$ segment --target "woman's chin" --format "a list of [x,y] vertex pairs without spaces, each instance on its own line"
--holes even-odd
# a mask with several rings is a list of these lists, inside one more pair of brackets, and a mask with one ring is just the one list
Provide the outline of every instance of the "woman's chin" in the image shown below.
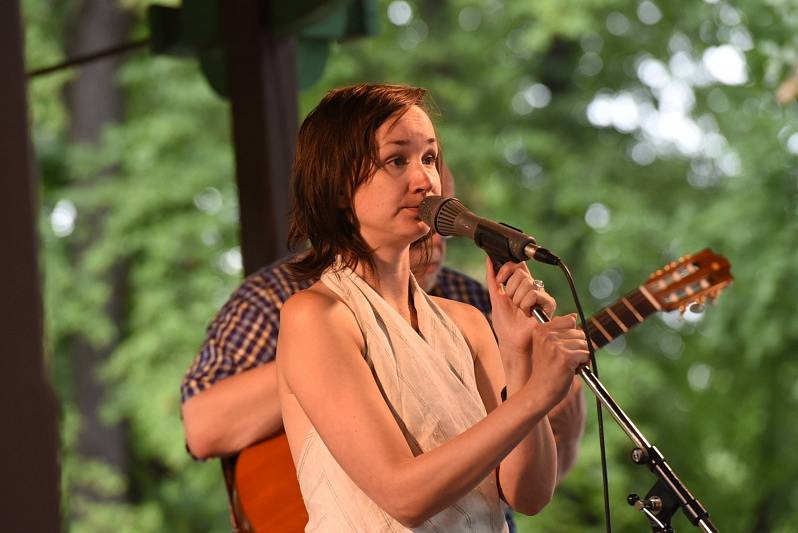
[[429,228],[424,222],[418,221],[412,229],[408,228],[407,236],[411,239],[411,243],[421,239],[426,236],[429,232]]

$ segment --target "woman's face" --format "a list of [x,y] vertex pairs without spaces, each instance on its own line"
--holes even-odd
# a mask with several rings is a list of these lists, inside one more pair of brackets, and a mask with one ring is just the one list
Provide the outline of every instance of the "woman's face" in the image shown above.
[[430,194],[440,194],[440,179],[435,164],[439,153],[434,128],[427,114],[419,107],[413,106],[398,119],[390,118],[377,129],[376,136],[379,158],[379,167],[371,179],[356,190],[353,199],[354,212],[359,222],[361,235],[369,245],[376,248],[386,244],[405,246],[429,232],[429,227],[418,218],[418,206],[424,197]]

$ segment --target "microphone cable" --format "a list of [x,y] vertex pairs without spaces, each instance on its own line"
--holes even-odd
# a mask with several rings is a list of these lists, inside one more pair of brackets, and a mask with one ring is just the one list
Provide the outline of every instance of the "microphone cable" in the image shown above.
[[[609,501],[608,472],[606,454],[604,431],[602,407],[600,400],[596,398],[596,406],[602,478],[605,521],[607,533],[612,533],[610,506]],[[599,378],[599,371],[592,342],[590,338],[585,315],[570,271],[565,263],[559,258],[557,264],[563,273],[567,281],[581,322],[581,326],[586,338],[592,370],[597,379]]]

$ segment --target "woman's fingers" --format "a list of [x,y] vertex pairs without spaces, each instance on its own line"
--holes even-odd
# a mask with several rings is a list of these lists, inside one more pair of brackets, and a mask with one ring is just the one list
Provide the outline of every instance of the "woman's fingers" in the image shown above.
[[513,303],[518,307],[524,311],[528,311],[537,300],[536,292],[532,284],[522,283],[512,290],[507,290],[508,295],[511,296]]
[[539,285],[535,281],[524,264],[507,264],[503,265],[497,278],[498,281],[504,282],[505,288],[505,292],[512,300],[514,304],[528,314],[533,306],[538,305],[545,311],[547,315],[553,315],[556,308],[556,301]]
[[489,257],[486,256],[486,281],[492,308],[494,309],[494,313],[497,311],[499,306],[503,301],[501,297],[505,292],[503,287],[498,280],[491,261]]
[[550,322],[551,328],[557,330],[561,330],[574,329],[576,326],[576,313],[571,313],[571,314],[559,316],[552,318]]
[[503,264],[495,274],[496,279],[498,283],[503,284],[507,282],[511,275],[515,271],[517,264],[510,262],[508,262]]
[[538,289],[533,286],[531,290],[518,302],[518,306],[525,311],[529,310],[534,306],[538,306],[549,316],[554,315],[554,310],[558,307],[551,295],[542,289]]
[[571,339],[565,339],[561,337],[562,341],[562,346],[568,349],[575,350],[583,350],[587,353],[587,346],[586,342],[584,338],[580,339],[573,338]]
[[[487,260],[488,268],[488,287],[493,295],[503,293],[511,300],[513,305],[529,316],[533,307],[538,306],[549,316],[553,316],[556,310],[556,300],[544,290],[540,283],[534,280],[525,263],[516,263],[508,262],[501,266],[493,277],[493,266],[491,261]],[[556,329],[574,328],[575,318],[557,322]]]
[[567,339],[573,339],[585,341],[586,339],[583,331],[580,326],[580,328],[566,328],[558,330],[557,329],[557,333],[560,338]]
[[498,273],[494,272],[492,262],[489,257],[486,256],[485,260],[486,264],[486,282],[490,293],[492,293],[497,291],[500,281],[498,281]]
[[525,262],[516,263],[510,262],[505,262],[501,267],[496,274],[497,280],[501,283],[507,283],[511,276],[516,273],[523,274],[532,277]]

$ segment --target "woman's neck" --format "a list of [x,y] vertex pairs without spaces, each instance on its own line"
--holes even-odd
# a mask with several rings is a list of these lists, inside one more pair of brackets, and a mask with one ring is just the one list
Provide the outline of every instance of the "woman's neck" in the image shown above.
[[376,250],[372,257],[375,268],[374,272],[367,271],[362,263],[357,266],[356,271],[383,299],[411,324],[415,327],[416,319],[414,310],[410,304],[409,283],[410,271],[409,248],[400,251]]

